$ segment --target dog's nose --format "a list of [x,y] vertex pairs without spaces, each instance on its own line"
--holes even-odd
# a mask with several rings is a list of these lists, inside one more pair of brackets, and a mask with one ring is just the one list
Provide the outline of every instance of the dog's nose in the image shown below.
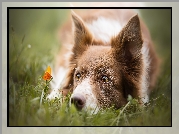
[[78,94],[79,95],[74,95],[71,99],[71,103],[74,104],[77,109],[78,110],[82,110],[82,109],[85,105],[86,100],[85,99],[83,96]]

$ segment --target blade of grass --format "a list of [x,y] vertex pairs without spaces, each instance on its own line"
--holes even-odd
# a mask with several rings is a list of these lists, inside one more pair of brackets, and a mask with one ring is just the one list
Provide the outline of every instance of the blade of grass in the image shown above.
[[43,88],[40,100],[40,109],[42,105],[42,101],[44,94],[44,90]]
[[[25,35],[24,35],[21,42],[22,47],[20,51],[21,52],[18,52],[16,56],[16,60],[11,66],[9,70],[10,72],[12,68],[12,67],[17,64],[18,61],[22,53],[25,48],[25,46],[23,46],[23,42],[25,38]],[[14,44],[14,43],[13,42],[13,44]],[[15,45],[14,46],[15,48]]]
[[[123,112],[127,107],[130,103],[130,100],[120,112],[116,119],[112,122],[110,126],[112,126],[117,120],[118,122]],[[118,124],[117,122],[116,126]]]

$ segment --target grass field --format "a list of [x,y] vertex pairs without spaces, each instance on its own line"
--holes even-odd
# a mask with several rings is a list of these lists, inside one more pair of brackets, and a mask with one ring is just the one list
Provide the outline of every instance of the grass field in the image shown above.
[[51,10],[39,9],[27,9],[23,10],[11,9],[9,13],[9,78],[8,76],[9,83],[8,88],[9,96],[9,125],[12,126],[171,126],[171,17],[171,11],[162,9],[158,10],[142,10],[141,15],[146,22],[151,32],[152,38],[156,44],[156,48],[163,61],[161,69],[161,74],[155,89],[151,96],[150,102],[143,107],[139,106],[137,100],[133,99],[129,99],[129,101],[125,106],[120,109],[116,110],[112,108],[101,111],[95,115],[90,115],[85,112],[77,112],[74,107],[68,107],[68,97],[62,105],[61,99],[52,101],[48,101],[42,96],[42,92],[46,85],[46,83],[42,78],[45,70],[48,65],[53,65],[53,58],[60,48],[60,44],[58,41],[56,34],[59,27],[66,19],[68,12],[65,10],[59,10],[55,9]]

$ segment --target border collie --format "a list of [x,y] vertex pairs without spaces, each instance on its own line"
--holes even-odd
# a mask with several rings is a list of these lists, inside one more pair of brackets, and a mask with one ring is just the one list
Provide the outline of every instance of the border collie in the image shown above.
[[154,48],[148,29],[139,16],[134,10],[130,9],[89,9],[85,10],[71,11],[71,21],[69,21],[60,29],[60,40],[62,44],[59,55],[57,56],[56,67],[54,78],[56,82],[56,86],[51,86],[55,89],[48,95],[49,100],[55,97],[59,97],[62,95],[59,91],[63,91],[63,95],[71,94],[70,103],[74,104],[78,110],[82,110],[91,111],[95,113],[101,108],[108,108],[112,106],[119,108],[127,103],[128,94],[135,98],[139,98],[140,103],[146,103],[149,99],[149,95],[156,82],[159,70],[159,60]]

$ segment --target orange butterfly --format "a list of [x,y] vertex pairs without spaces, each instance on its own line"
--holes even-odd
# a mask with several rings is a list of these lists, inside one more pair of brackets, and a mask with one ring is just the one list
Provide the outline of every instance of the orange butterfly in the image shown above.
[[43,74],[43,79],[46,80],[50,80],[52,78],[51,73],[51,69],[49,65],[46,70],[44,76]]

